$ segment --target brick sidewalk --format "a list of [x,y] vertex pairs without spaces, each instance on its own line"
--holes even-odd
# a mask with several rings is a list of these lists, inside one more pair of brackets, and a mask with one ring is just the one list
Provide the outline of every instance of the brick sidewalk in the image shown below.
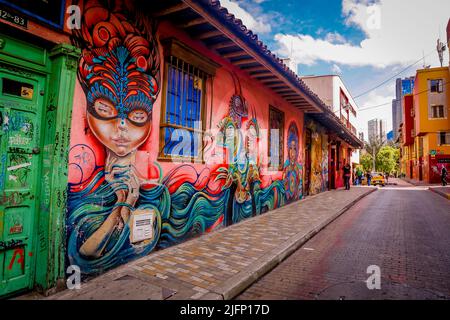
[[376,188],[357,187],[348,192],[341,190],[323,193],[235,225],[167,249],[156,252],[108,272],[82,285],[81,290],[65,290],[46,299],[146,299],[231,299],[291,254],[299,247],[352,205],[366,195],[376,190]]

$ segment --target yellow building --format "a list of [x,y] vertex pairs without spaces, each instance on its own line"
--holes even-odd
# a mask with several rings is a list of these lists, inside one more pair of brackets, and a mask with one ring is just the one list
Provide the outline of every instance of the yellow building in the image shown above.
[[409,170],[413,179],[430,183],[440,183],[440,173],[444,165],[449,170],[450,168],[450,101],[450,73],[448,67],[418,70],[415,78],[413,99],[414,135],[414,142],[407,152],[411,166]]

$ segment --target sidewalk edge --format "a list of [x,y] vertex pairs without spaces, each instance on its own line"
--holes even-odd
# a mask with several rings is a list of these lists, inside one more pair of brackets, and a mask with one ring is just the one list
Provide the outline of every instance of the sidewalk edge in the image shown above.
[[317,226],[305,234],[298,234],[288,240],[279,247],[271,251],[257,261],[247,270],[243,271],[232,277],[223,285],[217,286],[201,297],[197,300],[230,300],[232,299],[241,293],[260,278],[273,269],[280,263],[291,255],[310,239],[347,211],[361,200],[379,189],[374,188],[369,191],[361,195],[346,206],[341,210],[327,219]]
[[448,200],[450,200],[450,194],[446,193],[440,191],[435,189],[435,188],[430,187],[429,189],[428,187],[428,190],[435,193]]

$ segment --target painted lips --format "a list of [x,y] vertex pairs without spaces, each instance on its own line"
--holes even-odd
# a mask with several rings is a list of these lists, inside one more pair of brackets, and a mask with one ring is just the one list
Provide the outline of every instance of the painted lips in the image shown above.
[[113,142],[118,146],[127,146],[131,141],[127,139],[123,138],[120,138],[116,139],[112,139]]

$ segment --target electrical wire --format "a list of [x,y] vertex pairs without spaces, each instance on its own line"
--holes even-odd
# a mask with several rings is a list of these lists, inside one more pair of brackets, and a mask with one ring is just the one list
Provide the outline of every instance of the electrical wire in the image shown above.
[[[355,100],[377,89],[387,83],[393,79],[397,77],[404,72],[417,64],[425,58],[429,56],[435,52],[435,50],[434,48],[431,52],[426,55],[422,57],[418,60],[412,64],[403,69],[398,73],[384,81],[378,85],[369,90],[366,91],[354,97]],[[448,42],[444,45],[447,46]]]
[[[374,106],[367,107],[359,109],[358,111],[364,111],[366,110],[380,108],[380,107],[392,104],[392,101],[386,103]],[[423,91],[422,91],[412,95],[412,96],[416,96],[430,91],[432,89],[428,89]],[[450,84],[450,81],[446,82],[442,85],[444,86],[448,84]]]

